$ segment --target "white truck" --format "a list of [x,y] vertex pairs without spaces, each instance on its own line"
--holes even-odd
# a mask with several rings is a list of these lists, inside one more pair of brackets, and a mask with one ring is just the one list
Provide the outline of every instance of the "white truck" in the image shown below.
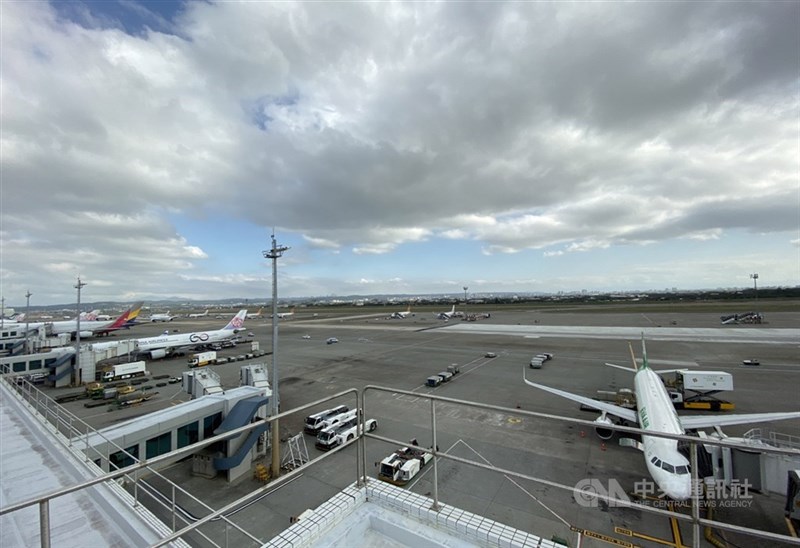
[[102,381],[106,382],[125,379],[133,377],[146,375],[146,361],[139,361],[137,362],[133,362],[114,365],[104,370],[102,377]]
[[[353,416],[323,430],[319,432],[315,446],[319,449],[324,450],[329,450],[343,444],[351,441],[359,435],[360,430],[357,417],[354,413]],[[366,431],[371,432],[377,428],[377,421],[374,419],[367,419],[364,424]]]
[[416,446],[404,447],[396,451],[381,461],[378,477],[381,480],[400,486],[407,484],[411,479],[417,475],[426,464],[432,460],[433,455],[422,450]]
[[217,355],[216,351],[207,351],[194,354],[189,358],[188,363],[190,368],[200,367],[208,365],[215,362]]
[[733,381],[732,376],[729,372],[710,371],[680,370],[675,372],[674,378],[664,380],[667,390],[674,405],[679,409],[688,409],[718,411],[729,411],[734,409],[734,404],[716,397],[722,391],[733,391]]

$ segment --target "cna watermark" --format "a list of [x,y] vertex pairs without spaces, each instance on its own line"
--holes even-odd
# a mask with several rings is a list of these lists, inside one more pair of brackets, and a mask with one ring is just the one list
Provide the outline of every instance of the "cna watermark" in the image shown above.
[[750,491],[752,484],[746,479],[742,481],[734,479],[729,482],[721,479],[692,480],[690,501],[674,501],[667,498],[666,494],[654,481],[647,479],[634,482],[631,494],[615,479],[602,480],[595,478],[585,478],[575,484],[573,494],[574,499],[581,507],[596,508],[601,506],[616,507],[628,506],[632,504],[646,504],[650,506],[684,505],[689,506],[693,497],[697,496],[700,506],[715,508],[743,508],[752,506],[753,497]]

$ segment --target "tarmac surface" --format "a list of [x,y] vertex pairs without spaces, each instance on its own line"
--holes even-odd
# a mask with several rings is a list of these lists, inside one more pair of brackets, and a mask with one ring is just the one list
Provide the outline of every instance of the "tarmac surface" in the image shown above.
[[[378,420],[377,435],[398,440],[417,439],[420,445],[432,446],[431,405],[426,394],[507,408],[503,411],[441,402],[436,404],[437,446],[444,453],[532,476],[570,487],[588,479],[617,482],[627,493],[649,478],[640,452],[598,439],[591,428],[515,414],[516,409],[591,420],[598,414],[579,410],[575,403],[524,385],[522,375],[543,384],[592,397],[599,391],[633,387],[631,373],[604,366],[605,361],[630,366],[629,342],[641,358],[640,333],[646,336],[648,357],[651,366],[732,372],[735,391],[722,396],[736,405],[736,413],[800,410],[797,387],[800,380],[800,313],[769,313],[769,324],[720,326],[718,316],[711,313],[596,314],[589,312],[499,311],[477,322],[443,321],[426,312],[403,319],[388,319],[386,313],[320,317],[301,311],[280,322],[278,363],[281,406],[284,411],[348,389],[376,385],[387,389],[366,391],[365,416]],[[670,520],[636,510],[580,504],[570,491],[441,459],[437,466],[439,500],[549,539],[561,538],[576,546],[576,528],[597,534],[583,539],[583,546],[627,545],[647,546],[691,544],[689,525],[674,526]],[[351,446],[312,466],[274,492],[237,511],[235,521],[265,542],[290,525],[290,518],[323,502],[356,480],[355,446]],[[209,480],[191,476],[190,460],[166,468],[165,474],[216,509],[264,485],[249,477],[230,484],[220,478]],[[101,408],[86,409],[79,400],[64,406],[98,429],[188,400],[177,383],[158,387],[158,397],[135,407],[112,411]],[[787,535],[781,495],[756,493],[749,508],[722,509],[713,518]],[[169,331],[189,332],[220,328],[229,318],[203,318],[142,325],[114,338],[143,337]],[[399,446],[368,438],[366,448],[368,477],[377,477],[377,463]],[[272,322],[268,318],[245,321],[245,326],[263,350],[271,350]],[[200,528],[217,542],[248,546],[237,532],[215,521]],[[151,375],[179,376],[186,368],[186,357],[148,362]],[[246,361],[214,366],[225,388],[239,386],[239,369]],[[306,410],[280,421],[283,442],[301,431]],[[433,468],[429,466],[406,487],[429,496],[433,491]],[[425,386],[425,379],[456,363],[462,372],[435,389]],[[800,420],[756,426],[800,438]],[[551,352],[555,356],[537,371],[526,367],[532,354]],[[206,512],[192,501],[178,499],[188,513],[200,517]],[[741,546],[771,546],[777,543],[727,537]],[[310,436],[303,436],[311,459],[321,455]],[[726,427],[727,435],[741,436],[750,426]],[[341,403],[356,405],[351,397],[321,404],[319,410]],[[169,495],[169,488],[155,477],[149,483]],[[218,353],[223,356],[245,354],[241,346]],[[761,367],[742,366],[745,358],[759,358]],[[271,355],[248,361],[272,365]],[[192,545],[208,545],[195,533]],[[325,344],[328,337],[337,337],[338,344]],[[413,391],[414,397],[394,391]],[[165,511],[154,509],[170,522]]]

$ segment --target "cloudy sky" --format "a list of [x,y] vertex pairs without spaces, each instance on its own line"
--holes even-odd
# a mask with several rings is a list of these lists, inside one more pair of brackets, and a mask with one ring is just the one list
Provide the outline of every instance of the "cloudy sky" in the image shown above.
[[2,2],[2,165],[1,278],[6,305],[24,304],[27,289],[33,305],[73,302],[77,275],[85,281],[83,300],[269,298],[271,266],[262,256],[274,227],[278,242],[291,248],[279,263],[281,296],[407,293],[517,292],[752,287],[750,273],[759,272],[759,286],[798,285],[800,274],[800,2],[529,3],[477,2],[407,3],[315,2],[121,2]]

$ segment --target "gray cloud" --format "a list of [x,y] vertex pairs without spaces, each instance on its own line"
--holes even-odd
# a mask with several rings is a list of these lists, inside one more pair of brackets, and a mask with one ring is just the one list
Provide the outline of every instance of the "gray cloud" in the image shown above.
[[187,241],[161,214],[166,209],[202,216],[224,215],[301,234],[312,248],[385,255],[405,244],[437,238],[478,241],[487,254],[551,248],[549,254],[684,238],[713,238],[734,228],[763,234],[797,231],[798,12],[797,3],[527,4],[523,3],[339,4],[189,3],[173,22],[145,13],[161,30],[131,36],[97,13],[57,14],[45,3],[6,4],[2,23],[3,69],[3,279],[17,288],[43,253],[55,269],[91,269],[110,281],[127,271],[147,291],[158,292],[159,277],[187,277],[246,290],[248,277],[194,275],[207,256],[200,242]]

